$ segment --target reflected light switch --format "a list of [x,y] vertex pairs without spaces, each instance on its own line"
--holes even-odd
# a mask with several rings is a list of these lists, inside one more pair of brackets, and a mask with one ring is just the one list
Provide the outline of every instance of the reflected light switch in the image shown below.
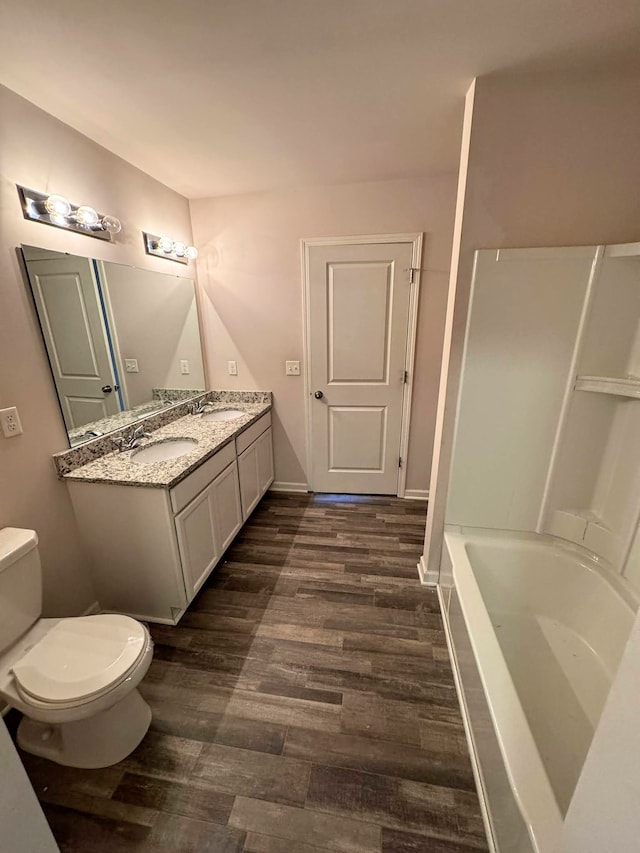
[[237,375],[237,363],[235,360],[231,360],[229,361],[228,362],[228,374],[231,375]]
[[297,361],[285,361],[285,374],[291,376],[300,376],[300,362],[296,360]]
[[125,371],[131,373],[138,373],[139,371],[138,363],[137,359],[134,358],[130,359],[125,359],[124,364],[125,362]]
[[181,360],[180,363],[181,370],[181,374],[185,375],[190,373],[189,365],[189,361],[187,360]]

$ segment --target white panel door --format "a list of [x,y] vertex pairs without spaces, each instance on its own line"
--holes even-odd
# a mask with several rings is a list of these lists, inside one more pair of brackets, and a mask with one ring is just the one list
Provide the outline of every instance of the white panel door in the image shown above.
[[117,394],[114,390],[104,392],[102,387],[114,387],[115,381],[94,272],[90,260],[72,256],[65,256],[43,260],[29,259],[25,250],[27,267],[65,423],[69,430],[120,412]]
[[309,372],[311,384],[311,490],[319,492],[386,494],[397,494],[411,279],[412,243],[387,243],[309,246]]

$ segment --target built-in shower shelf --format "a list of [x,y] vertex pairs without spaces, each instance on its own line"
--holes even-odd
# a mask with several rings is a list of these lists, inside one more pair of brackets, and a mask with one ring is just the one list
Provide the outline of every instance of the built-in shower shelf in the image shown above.
[[630,377],[583,376],[578,376],[575,385],[575,390],[592,392],[606,394],[631,398],[640,399],[640,378]]

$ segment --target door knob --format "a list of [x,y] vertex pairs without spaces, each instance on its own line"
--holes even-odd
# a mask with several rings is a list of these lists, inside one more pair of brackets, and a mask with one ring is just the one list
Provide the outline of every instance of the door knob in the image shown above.
[[322,399],[323,397],[324,396],[322,391],[320,390],[316,390],[314,393],[314,397],[317,399]]
[[101,388],[101,389],[103,393],[107,394],[112,392],[114,390],[113,389],[111,385],[106,385]]

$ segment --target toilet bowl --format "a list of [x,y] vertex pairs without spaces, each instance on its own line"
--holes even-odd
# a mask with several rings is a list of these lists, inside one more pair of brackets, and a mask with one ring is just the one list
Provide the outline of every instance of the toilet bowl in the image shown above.
[[152,711],[136,689],[149,668],[153,653],[153,644],[147,628],[130,617],[114,614],[58,619],[41,619],[41,576],[36,532],[6,528],[0,531],[0,698],[24,714],[18,729],[18,743],[25,750],[65,765],[86,768],[104,767],[121,761],[138,745],[148,730]]

